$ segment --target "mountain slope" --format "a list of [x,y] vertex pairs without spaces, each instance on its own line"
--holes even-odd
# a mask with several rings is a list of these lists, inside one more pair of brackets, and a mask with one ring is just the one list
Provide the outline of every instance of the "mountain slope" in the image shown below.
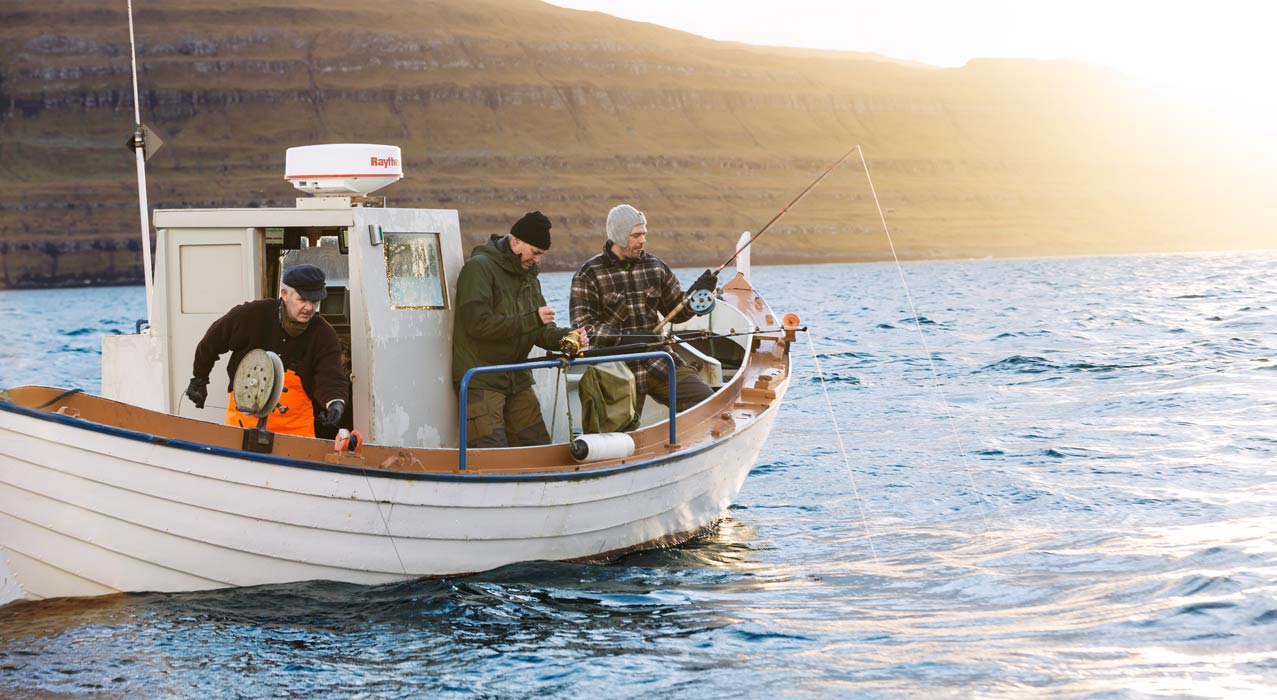
[[[406,179],[384,192],[395,205],[459,208],[464,233],[474,240],[502,230],[526,210],[541,209],[556,223],[550,266],[572,267],[598,249],[605,212],[615,203],[628,201],[649,214],[653,249],[677,264],[721,262],[741,229],[757,229],[853,143],[863,147],[899,250],[906,258],[1061,254],[1277,246],[1270,158],[1180,106],[1107,69],[1075,63],[987,60],[948,70],[859,55],[746,46],[528,0],[395,0],[354,11],[311,0],[269,2],[154,0],[135,3],[144,119],[168,144],[149,164],[151,206],[290,206],[296,195],[282,179],[285,147],[324,142],[383,142],[403,147]],[[133,125],[127,23],[122,7],[93,7],[65,0],[0,9],[0,254],[0,286],[140,279],[133,158],[122,146]],[[882,258],[890,254],[859,162],[841,168],[757,242],[759,262]]]

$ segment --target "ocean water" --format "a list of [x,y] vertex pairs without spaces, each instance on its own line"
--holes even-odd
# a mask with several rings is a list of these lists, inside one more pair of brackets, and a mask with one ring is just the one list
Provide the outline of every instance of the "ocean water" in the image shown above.
[[[894,264],[754,268],[755,283],[776,310],[800,313],[812,341],[795,346],[795,377],[769,443],[715,534],[679,548],[638,554],[600,565],[528,563],[473,576],[369,587],[321,582],[186,594],[145,594],[0,606],[0,698],[97,698],[667,698],[1267,698],[1277,695],[1277,251],[1189,255],[912,263],[902,266],[921,323],[917,324]],[[0,387],[31,382],[98,389],[101,334],[131,332],[144,307],[140,288],[0,292]],[[568,274],[546,274],[547,296],[564,313]]]

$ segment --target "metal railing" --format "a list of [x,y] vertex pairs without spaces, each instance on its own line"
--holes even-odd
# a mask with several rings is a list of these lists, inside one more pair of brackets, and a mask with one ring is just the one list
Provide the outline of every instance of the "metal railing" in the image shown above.
[[459,470],[466,471],[467,445],[467,425],[468,391],[470,380],[474,375],[566,366],[599,364],[609,362],[651,359],[663,359],[668,367],[669,444],[677,444],[676,413],[676,375],[673,357],[668,352],[652,351],[605,356],[538,361],[499,365],[482,366],[472,368],[463,375],[459,389],[460,404],[459,409]]

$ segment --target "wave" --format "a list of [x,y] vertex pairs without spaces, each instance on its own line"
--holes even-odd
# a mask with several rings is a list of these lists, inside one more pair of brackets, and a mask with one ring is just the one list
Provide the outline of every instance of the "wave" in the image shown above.
[[826,360],[838,358],[867,359],[872,359],[876,357],[873,353],[853,351],[844,351],[842,352],[818,353],[817,357],[822,360]]
[[1024,374],[1039,374],[1054,371],[1069,372],[1106,373],[1154,366],[1159,363],[1149,362],[1121,363],[1106,363],[1082,361],[1064,364],[1058,364],[1039,356],[1014,355],[982,367],[977,372],[1007,371]]
[[[857,377],[848,375],[843,375],[837,372],[826,372],[823,376],[823,382],[827,384],[840,384],[859,385],[863,382]],[[812,384],[818,384],[822,383],[822,376],[812,376],[807,381]]]
[[1050,335],[1054,332],[1046,329],[1040,329],[1042,330],[1026,331],[1003,332],[992,338],[996,340],[1026,337],[1033,337]]
[[1014,355],[982,367],[980,371],[1008,371],[1035,374],[1060,369],[1060,367],[1042,357],[1034,356]]

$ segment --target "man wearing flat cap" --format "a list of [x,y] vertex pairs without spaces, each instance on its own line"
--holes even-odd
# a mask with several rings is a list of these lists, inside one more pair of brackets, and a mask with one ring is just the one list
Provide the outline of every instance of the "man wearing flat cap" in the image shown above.
[[[527,358],[533,344],[547,350],[556,350],[564,336],[574,333],[582,346],[588,342],[583,329],[574,331],[554,326],[555,312],[546,304],[538,278],[539,262],[551,245],[551,221],[539,211],[533,211],[516,221],[508,235],[493,234],[486,243],[475,248],[459,274],[457,285],[457,314],[453,333],[452,362],[454,387],[458,389],[464,374],[473,367],[518,362]],[[531,370],[475,375],[467,387],[467,446],[479,448],[549,444],[550,439],[534,389]]]
[[[247,302],[235,307],[211,325],[196,348],[191,379],[185,394],[197,408],[204,408],[210,373],[219,356],[229,351],[231,355],[228,366],[228,391],[232,391],[235,373],[241,360],[250,351],[258,348],[278,353],[285,369],[284,390],[279,399],[281,408],[270,412],[265,427],[274,432],[310,437],[315,437],[315,422],[327,427],[336,427],[342,418],[348,398],[349,386],[341,364],[341,347],[337,334],[328,322],[317,315],[320,302],[327,296],[325,273],[317,266],[305,264],[289,268],[283,273],[279,298]],[[229,399],[225,422],[229,425],[256,427],[258,419],[237,412],[233,395]]]

